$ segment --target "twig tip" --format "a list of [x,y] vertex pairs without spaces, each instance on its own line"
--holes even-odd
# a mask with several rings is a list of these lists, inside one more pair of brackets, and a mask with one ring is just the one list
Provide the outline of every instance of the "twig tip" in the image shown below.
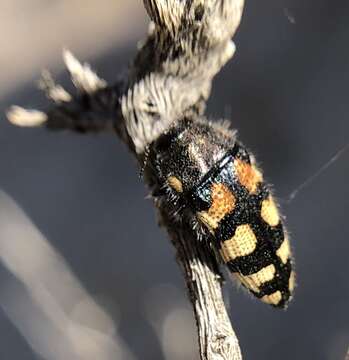
[[37,110],[31,109],[25,109],[21,107],[17,106],[11,106],[6,113],[8,120],[14,125],[24,127],[33,127],[40,126],[47,121],[47,115],[43,112]]

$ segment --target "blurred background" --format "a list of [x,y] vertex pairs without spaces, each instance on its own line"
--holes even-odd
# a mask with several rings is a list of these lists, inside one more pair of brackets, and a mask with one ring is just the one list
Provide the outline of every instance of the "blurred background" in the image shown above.
[[[41,108],[47,103],[34,84],[42,68],[49,68],[65,86],[69,84],[61,59],[61,49],[66,46],[81,60],[90,62],[101,76],[112,82],[135,54],[137,41],[145,37],[148,21],[140,0],[0,0],[0,238],[0,359],[23,360],[46,359],[115,359],[197,359],[197,343],[192,312],[187,300],[182,276],[174,258],[174,251],[164,231],[158,228],[151,202],[145,199],[147,192],[125,147],[113,135],[85,136],[68,133],[49,133],[42,129],[16,129],[5,120],[4,112],[10,104]],[[286,312],[272,309],[252,298],[231,283],[225,285],[225,294],[232,322],[238,335],[245,359],[304,359],[331,360],[344,359],[349,345],[349,289],[348,274],[349,230],[348,223],[349,189],[348,185],[349,151],[345,152],[290,203],[285,199],[305,180],[313,175],[349,141],[349,46],[349,2],[345,0],[273,0],[267,1],[247,0],[241,26],[235,38],[237,53],[216,79],[207,112],[213,118],[229,117],[243,142],[256,154],[281,203],[292,239],[296,260],[298,283],[295,299]]]

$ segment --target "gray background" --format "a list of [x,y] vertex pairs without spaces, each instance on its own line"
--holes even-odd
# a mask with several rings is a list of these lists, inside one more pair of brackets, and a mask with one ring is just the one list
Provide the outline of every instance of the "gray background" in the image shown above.
[[[246,359],[344,359],[349,342],[349,314],[348,253],[349,249],[348,210],[348,151],[289,204],[282,202],[297,186],[314,173],[342,147],[348,143],[349,83],[349,2],[344,0],[247,1],[243,21],[235,38],[237,54],[216,78],[207,113],[210,117],[219,118],[229,116],[241,139],[257,156],[281,203],[288,225],[296,258],[298,285],[294,301],[286,312],[274,310],[256,301],[229,283],[225,287],[232,321]],[[170,284],[184,292],[183,280],[174,258],[174,252],[163,230],[158,228],[151,202],[145,199],[146,192],[133,161],[123,145],[111,135],[83,136],[67,133],[49,133],[41,129],[18,129],[7,123],[3,114],[6,108],[13,103],[41,108],[46,102],[34,88],[32,81],[26,81],[0,97],[0,187],[20,205],[53,246],[59,251],[91,295],[109,299],[108,313],[113,317],[113,305],[118,307],[119,332],[138,359],[164,359],[160,343],[144,312],[144,298],[149,290],[161,284]],[[127,42],[84,58],[105,78],[112,81],[135,53],[135,41],[133,37]],[[38,358],[5,313],[0,310],[0,359],[19,359],[32,360]],[[2,283],[14,281],[11,274],[0,264],[0,279]],[[195,335],[191,334],[194,351],[196,344]],[[135,21],[145,22],[143,13]],[[59,77],[67,85],[66,74]],[[90,47],[95,45],[91,36]],[[132,15],[128,24],[132,28]],[[37,78],[38,70],[31,77]]]

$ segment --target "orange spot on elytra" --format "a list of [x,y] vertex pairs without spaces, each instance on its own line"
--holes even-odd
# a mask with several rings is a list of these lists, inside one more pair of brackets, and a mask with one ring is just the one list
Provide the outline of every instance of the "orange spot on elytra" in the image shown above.
[[226,185],[219,183],[213,183],[211,189],[211,196],[212,202],[210,208],[206,211],[199,212],[198,215],[199,219],[205,223],[212,231],[217,228],[220,221],[228,214],[232,212],[235,206],[236,200],[233,194]]
[[275,276],[276,270],[275,266],[272,264],[270,264],[254,274],[245,276],[237,273],[236,275],[245,286],[249,289],[257,293],[258,292],[260,291],[260,287],[267,282],[272,280]]
[[282,299],[282,295],[280,291],[279,290],[269,295],[266,295],[261,298],[262,301],[268,304],[277,305],[279,304]]
[[221,253],[225,262],[233,260],[238,257],[250,255],[255,249],[257,245],[257,239],[251,227],[247,224],[243,224],[238,226],[233,237],[223,242],[222,245]]
[[250,193],[255,193],[257,189],[258,184],[263,180],[262,175],[259,170],[255,167],[239,159],[235,159],[234,161],[235,169],[240,184],[247,188]]
[[280,221],[279,212],[275,203],[272,196],[270,195],[269,197],[262,202],[261,212],[261,216],[265,222],[271,226],[275,226],[279,224]]
[[293,270],[290,275],[289,282],[289,289],[291,293],[294,291],[295,285],[296,284],[295,273]]
[[278,250],[276,252],[277,256],[279,257],[282,262],[282,263],[286,264],[288,259],[289,259],[291,251],[290,248],[289,241],[287,237],[287,235],[285,235],[285,238]]
[[177,192],[182,193],[183,191],[183,187],[182,183],[177,177],[173,176],[169,176],[167,180],[170,187],[172,188]]

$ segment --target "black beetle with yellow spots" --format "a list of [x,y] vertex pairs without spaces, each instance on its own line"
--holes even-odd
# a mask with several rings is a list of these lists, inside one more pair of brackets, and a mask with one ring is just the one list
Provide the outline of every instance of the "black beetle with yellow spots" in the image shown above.
[[212,123],[205,119],[192,119],[186,118],[181,120],[151,144],[144,174],[153,187],[153,195],[172,211],[174,222],[188,225],[196,231],[198,240],[207,239],[212,242],[220,257],[230,271],[251,293],[264,302],[280,308],[285,308],[292,296],[295,284],[295,276],[292,267],[292,259],[288,237],[276,203],[255,162],[254,158],[236,138],[236,133],[223,123]]

